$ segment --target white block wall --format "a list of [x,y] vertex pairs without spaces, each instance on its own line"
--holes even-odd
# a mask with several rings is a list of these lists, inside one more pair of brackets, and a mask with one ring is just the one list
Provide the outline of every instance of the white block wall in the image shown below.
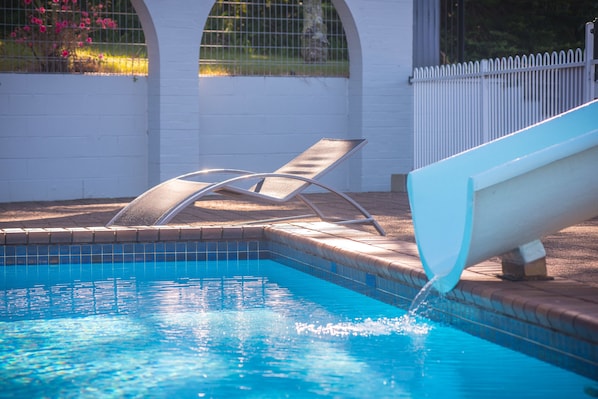
[[147,78],[142,78],[135,80],[131,77],[67,75],[12,74],[0,74],[0,202],[132,196],[145,188],[147,179]]
[[413,164],[413,97],[408,78],[412,70],[412,0],[333,0],[345,27],[351,61],[350,78],[254,77],[198,77],[199,38],[213,1],[181,0],[132,0],[145,31],[150,61],[149,77],[140,78],[111,76],[0,74],[0,202],[136,196],[150,186],[173,176],[204,167],[230,167],[263,171],[274,170],[322,137],[366,138],[369,144],[349,162],[333,172],[325,182],[345,191],[389,191],[391,175],[409,173]]
[[346,0],[342,2],[333,0],[347,30],[352,18],[356,32],[347,31],[351,58],[351,90],[349,94],[357,109],[350,109],[351,117],[355,118],[355,113],[360,113],[361,122],[350,123],[352,129],[361,128],[353,134],[367,138],[369,143],[364,150],[361,173],[361,191],[390,191],[390,175],[395,174],[407,174],[413,167],[413,91],[407,80],[412,72],[413,0]]
[[[200,112],[199,159],[198,168],[236,168],[262,172],[272,172],[323,137],[344,138],[348,136],[348,106],[347,102],[348,80],[344,78],[315,78],[311,79],[287,77],[200,77]],[[347,165],[341,165],[325,181],[341,189],[349,189]]]

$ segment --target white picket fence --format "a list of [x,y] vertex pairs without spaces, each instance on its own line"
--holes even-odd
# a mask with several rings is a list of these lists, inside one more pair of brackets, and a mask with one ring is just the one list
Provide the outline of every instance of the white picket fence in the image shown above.
[[595,68],[596,61],[593,56],[593,37],[589,31],[594,26],[590,22],[586,37],[586,52],[581,49],[534,55],[513,57],[434,67],[415,68],[411,81],[414,86],[414,168],[419,168],[523,128],[587,102],[596,97]]

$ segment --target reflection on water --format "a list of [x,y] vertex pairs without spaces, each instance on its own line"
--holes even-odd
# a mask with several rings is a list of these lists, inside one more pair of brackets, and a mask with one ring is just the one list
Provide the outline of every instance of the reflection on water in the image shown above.
[[[2,386],[0,397],[58,397],[62,398],[149,397],[334,397],[419,398],[423,397],[470,398],[587,397],[586,391],[594,385],[588,380],[450,328],[427,321],[419,316],[385,304],[270,261],[253,262],[112,265],[30,266],[6,268],[0,278],[0,372]],[[520,384],[522,369],[525,374],[525,387]]]

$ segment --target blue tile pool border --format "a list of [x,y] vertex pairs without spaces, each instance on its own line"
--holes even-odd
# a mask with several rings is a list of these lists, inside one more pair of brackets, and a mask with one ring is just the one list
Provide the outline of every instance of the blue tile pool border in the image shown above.
[[235,241],[215,242],[189,241],[183,242],[146,242],[102,244],[77,244],[0,246],[0,266],[31,265],[57,265],[97,263],[163,262],[182,261],[250,260],[263,258],[267,255],[264,244],[260,245],[260,241]]
[[[148,228],[8,229],[0,230],[0,268],[21,265],[53,265],[87,263],[110,263],[271,259],[406,310],[427,280],[414,250],[410,245],[401,244],[399,251],[383,249],[387,242],[381,240],[379,248],[367,233],[353,233],[347,228],[335,226],[317,225],[313,229],[290,224],[266,227],[172,227]],[[598,325],[590,322],[584,324],[567,318],[569,313],[566,309],[559,311],[534,303],[534,297],[522,300],[516,290],[495,289],[476,281],[459,285],[445,297],[432,296],[428,304],[426,317],[448,323],[462,330],[575,372],[598,381]]]

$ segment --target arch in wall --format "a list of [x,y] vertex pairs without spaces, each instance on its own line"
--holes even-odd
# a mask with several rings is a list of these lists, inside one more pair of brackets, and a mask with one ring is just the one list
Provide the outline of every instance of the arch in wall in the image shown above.
[[[362,59],[361,42],[359,38],[358,29],[349,4],[346,0],[331,0],[332,4],[335,8],[343,26],[349,53],[349,78],[344,81],[343,85],[347,90],[344,94],[343,105],[347,113],[341,127],[332,134],[345,138],[362,138],[362,100],[361,96],[362,90]],[[361,191],[362,185],[362,174],[361,153],[349,161],[344,168],[350,169],[342,177],[342,183],[345,189],[352,191]],[[210,82],[201,85],[203,89],[216,86],[212,81],[221,79],[226,82],[229,76],[214,76],[206,77],[202,76],[202,82]],[[289,79],[305,81],[313,79],[313,86],[314,93],[321,93],[320,86],[317,82],[318,78],[296,76]],[[208,16],[212,9],[214,2],[210,2],[212,6],[206,9],[205,17],[202,21],[204,26],[208,21]],[[270,142],[274,151],[281,148],[277,142]],[[215,126],[214,118],[205,125]],[[231,88],[222,82],[223,91]],[[223,161],[217,166],[230,165],[227,161]],[[297,144],[298,148],[312,144],[306,142],[301,146]],[[222,150],[214,144],[215,152]],[[255,84],[248,87],[258,87],[258,83],[254,80]],[[319,129],[307,130],[313,134]],[[242,169],[247,163],[239,162]],[[247,86],[235,85],[235,89]],[[241,104],[233,100],[230,104]],[[213,165],[202,165],[202,167],[213,167]],[[308,140],[304,136],[298,140]],[[244,148],[251,152],[250,146]],[[256,139],[263,139],[258,134]],[[207,143],[209,147],[214,143]],[[270,170],[271,166],[264,169]],[[249,128],[251,128],[251,122],[249,122]],[[238,161],[233,158],[232,162]],[[274,164],[275,168],[279,164]],[[232,77],[236,79],[240,77]]]
[[[147,6],[145,0],[130,0],[139,18],[145,36],[148,59],[148,132],[147,164],[148,166],[147,175],[147,188],[160,182],[159,161],[160,157],[159,144],[160,126],[159,119],[160,115],[159,110],[159,104],[151,100],[152,98],[159,97],[160,92],[159,75],[159,42],[157,36],[156,28],[150,11]],[[155,117],[149,117],[153,110]]]
[[[331,0],[342,22],[346,37],[348,46],[350,65],[350,78],[359,81],[361,78],[361,45],[357,27],[350,9],[345,0]],[[148,52],[148,61],[150,65],[148,74],[150,77],[159,72],[159,64],[160,50],[153,18],[147,4],[148,0],[131,0],[132,3],[140,19],[146,40]],[[207,20],[209,13],[216,1],[217,0],[213,0],[210,7],[204,7],[199,25],[203,28]]]
[[275,0],[268,2],[241,3],[236,0],[219,0],[214,2],[203,28],[201,40],[199,61],[201,77],[257,77],[342,78],[349,77],[349,63],[347,42],[342,22],[331,0],[306,0],[302,2],[283,0]]
[[[332,3],[336,9],[344,28],[348,47],[350,64],[349,83],[348,104],[349,118],[348,125],[350,129],[348,133],[349,138],[363,138],[362,119],[362,92],[363,72],[362,47],[358,28],[350,8],[345,0],[332,0]],[[350,163],[349,184],[351,191],[360,192],[362,187],[362,163],[361,158],[356,158]]]
[[361,80],[362,72],[361,68],[362,62],[362,58],[361,43],[357,26],[350,8],[345,0],[331,0],[342,22],[347,42],[349,54],[350,66],[350,79]]
[[156,70],[155,65],[152,69],[151,62],[156,63],[159,59],[159,50],[156,29],[150,12],[144,0],[130,0],[140,20],[145,38],[148,55],[149,68],[148,73],[149,77]]
[[[148,53],[148,186],[152,186],[173,176],[195,169],[200,162],[199,115],[199,79],[196,60],[192,64],[189,55],[193,51],[198,58],[202,32],[215,0],[210,2],[197,2],[193,0],[171,0],[167,7],[161,0],[131,0],[141,22],[145,34]],[[348,127],[347,138],[362,138],[362,52],[358,28],[347,0],[332,0],[343,25],[347,41],[350,64],[350,70],[348,86]],[[356,157],[350,164],[349,190],[361,191],[361,161]],[[182,95],[174,90],[182,90],[185,101],[180,103],[186,108],[185,119],[187,125],[171,127],[172,121],[177,115],[172,102]],[[173,65],[167,62],[177,50],[181,55],[180,70],[173,74],[172,70],[166,70]],[[165,39],[172,39],[174,34],[181,35],[176,37],[178,49],[172,49],[170,45],[164,48]],[[182,25],[187,24],[184,33],[177,31],[178,27],[172,27],[172,21],[183,18]],[[167,23],[170,32],[165,35],[164,30]],[[172,88],[173,83],[182,85],[178,88]],[[186,10],[182,18],[179,10]],[[184,144],[178,139],[184,137]],[[177,141],[171,140],[175,136]],[[182,148],[184,153],[179,154]]]
[[347,42],[350,62],[349,85],[348,102],[349,100],[349,126],[354,129],[347,133],[352,138],[362,138],[362,121],[361,117],[362,111],[362,91],[361,89],[363,77],[363,72],[362,67],[363,63],[362,56],[362,47],[358,28],[350,8],[345,0],[331,0],[342,22]]
[[199,129],[198,104],[198,79],[196,59],[191,56],[200,47],[197,38],[202,34],[198,22],[202,16],[203,3],[191,0],[170,0],[166,2],[159,0],[131,0],[141,22],[145,34],[148,53],[148,186],[152,186],[179,174],[196,168],[198,163],[198,142],[197,133]]

